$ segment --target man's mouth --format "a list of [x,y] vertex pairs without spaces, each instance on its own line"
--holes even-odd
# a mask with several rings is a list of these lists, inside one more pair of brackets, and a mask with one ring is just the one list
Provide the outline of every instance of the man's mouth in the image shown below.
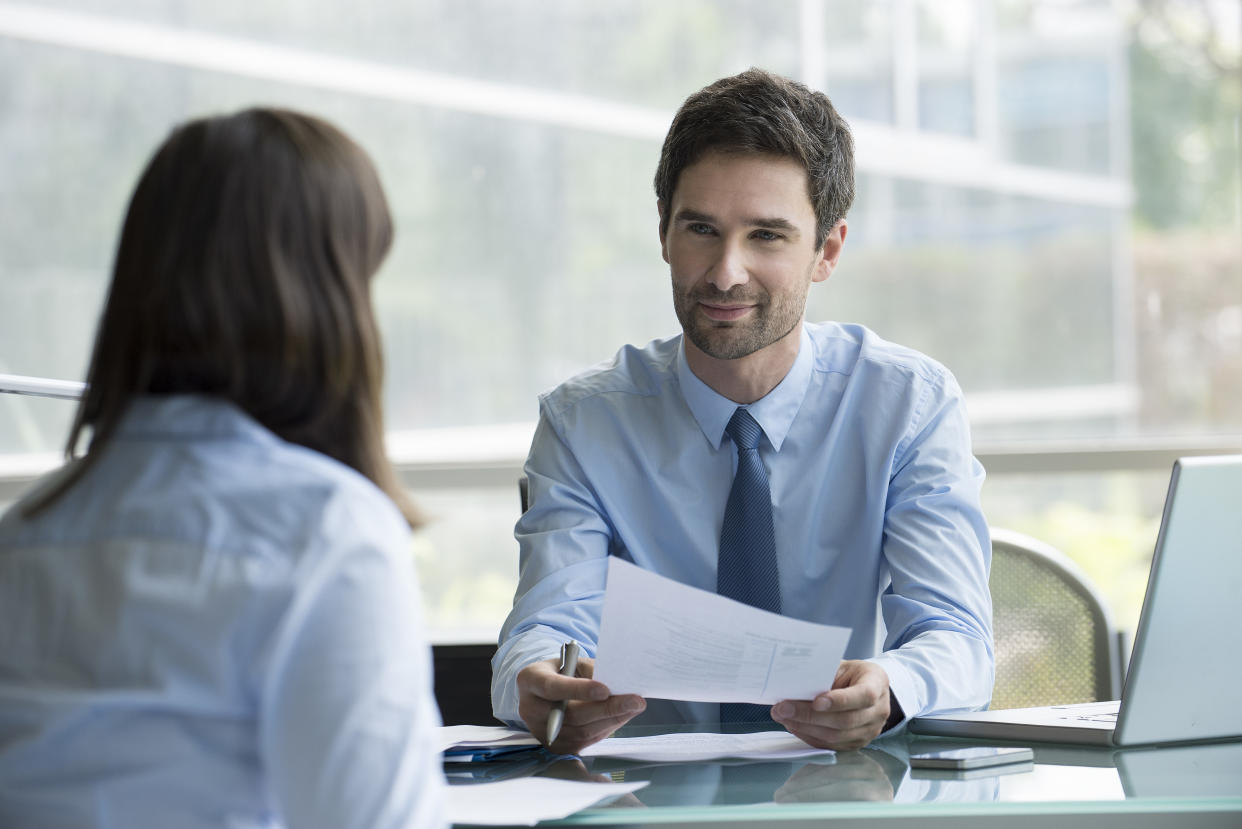
[[748,315],[756,306],[751,304],[738,305],[734,304],[726,305],[716,304],[703,301],[699,301],[698,306],[706,316],[713,321],[722,322],[736,321]]

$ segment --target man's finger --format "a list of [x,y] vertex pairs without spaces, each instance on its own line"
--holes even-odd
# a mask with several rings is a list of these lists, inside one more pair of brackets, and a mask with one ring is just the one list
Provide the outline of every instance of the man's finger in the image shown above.
[[646,702],[641,696],[629,694],[615,696],[598,703],[582,703],[569,706],[567,710],[566,723],[577,726],[583,726],[600,721],[627,720],[644,710]]
[[818,711],[859,709],[884,704],[884,698],[888,691],[888,678],[883,669],[869,662],[858,660],[846,660],[841,663],[837,673],[831,690],[817,696],[812,705]]
[[563,753],[576,753],[583,748],[609,736],[639,713],[645,709],[645,699],[635,695],[623,695],[609,699],[603,703],[591,703],[575,702],[568,705],[565,723],[556,741],[550,746],[552,750]]
[[601,683],[590,679],[560,676],[558,673],[553,675],[539,678],[532,690],[536,695],[550,701],[568,700],[583,701],[602,701],[608,699],[610,695],[608,688]]
[[871,741],[879,732],[878,728],[860,728],[838,729],[802,723],[785,725],[788,731],[811,746],[839,751],[849,751],[861,748]]
[[862,709],[873,707],[879,703],[881,694],[874,688],[867,685],[853,685],[853,686],[837,688],[819,695],[811,704],[811,708],[817,712],[832,711],[846,711]]
[[810,726],[826,728],[838,731],[864,727],[879,718],[879,712],[871,706],[853,707],[835,705],[826,711],[816,710],[813,703],[802,701],[783,701],[774,708],[774,720],[792,726]]
[[609,695],[608,689],[603,684],[587,678],[562,676],[558,673],[556,660],[546,660],[531,665],[521,671],[518,676],[519,689],[547,701],[571,700],[596,701],[607,699]]

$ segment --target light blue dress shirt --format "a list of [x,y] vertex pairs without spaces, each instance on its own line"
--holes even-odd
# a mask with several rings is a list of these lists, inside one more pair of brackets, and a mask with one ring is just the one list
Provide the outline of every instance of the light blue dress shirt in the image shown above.
[[145,398],[133,404],[95,466],[48,509],[27,521],[15,506],[0,522],[0,827],[179,827],[442,827],[444,783],[436,736],[439,724],[406,525],[392,502],[358,473],[316,452],[284,442],[226,402],[200,397]]
[[[764,430],[759,449],[770,478],[783,614],[803,620],[852,628],[845,658],[868,659],[884,668],[906,716],[984,707],[990,698],[994,670],[989,589],[990,541],[978,499],[985,472],[972,455],[968,422],[959,387],[945,367],[912,350],[886,342],[860,325],[804,324],[797,360],[780,384],[748,409]],[[688,368],[681,336],[621,350],[613,361],[573,378],[540,399],[541,416],[526,465],[532,505],[515,527],[520,549],[520,583],[493,662],[493,708],[499,718],[520,723],[515,675],[533,661],[555,657],[561,642],[573,637],[594,657],[609,554],[689,585],[714,592],[720,530],[737,455],[724,430],[737,405],[709,388]],[[649,700],[645,720],[710,722],[718,716],[716,704],[681,702],[654,706]]]

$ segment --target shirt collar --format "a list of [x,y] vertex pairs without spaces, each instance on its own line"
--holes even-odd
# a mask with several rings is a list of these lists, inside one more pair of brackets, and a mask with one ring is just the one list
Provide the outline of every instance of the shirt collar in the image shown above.
[[[804,324],[801,330],[798,354],[792,367],[778,385],[762,398],[746,407],[759,424],[772,447],[779,451],[806,394],[811,380],[814,357],[814,345]],[[683,335],[678,351],[677,360],[678,379],[684,399],[708,441],[717,449],[721,447],[727,425],[738,405],[715,391],[695,375],[689,366],[685,353],[685,339]]]
[[212,396],[187,394],[170,395],[145,395],[136,397],[129,403],[116,429],[116,435],[137,438],[164,437],[237,438],[259,442],[267,442],[275,439],[272,434],[231,402]]

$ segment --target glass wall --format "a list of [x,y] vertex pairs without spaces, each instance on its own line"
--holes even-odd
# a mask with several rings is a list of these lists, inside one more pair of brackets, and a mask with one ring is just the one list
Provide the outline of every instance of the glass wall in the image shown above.
[[[1099,0],[614,0],[453,0],[372,3],[155,0],[53,0],[35,5],[0,3],[0,373],[82,379],[124,205],[142,165],[173,124],[189,117],[266,103],[308,110],[338,122],[375,157],[394,209],[399,237],[375,289],[388,357],[387,404],[393,454],[406,466],[415,493],[439,520],[418,539],[416,552],[438,638],[492,638],[516,581],[516,478],[536,414],[536,395],[621,346],[676,332],[650,185],[663,132],[681,99],[716,78],[758,64],[826,90],[852,124],[858,145],[859,191],[840,268],[812,292],[808,316],[862,322],[949,365],[967,390],[979,453],[1021,441],[1077,440],[1097,444],[1159,436],[1188,442],[1242,434],[1242,174],[1239,170],[1239,3],[1130,2]],[[1111,585],[1146,569],[1166,476],[1103,471],[1092,474],[994,475],[987,485],[989,518],[1060,545]],[[66,435],[72,405],[0,394],[0,479],[49,464]],[[1137,612],[1132,586],[1106,590],[1123,620]]]

